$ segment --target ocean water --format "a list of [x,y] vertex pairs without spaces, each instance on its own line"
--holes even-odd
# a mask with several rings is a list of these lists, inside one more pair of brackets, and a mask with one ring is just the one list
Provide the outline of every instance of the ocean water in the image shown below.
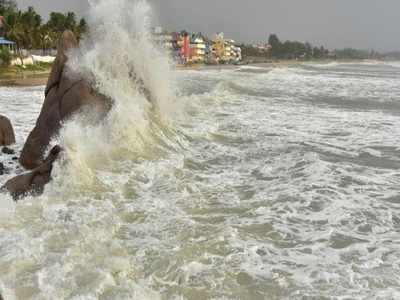
[[[121,152],[110,154],[108,149],[99,152],[101,160],[80,157],[79,163],[62,162],[55,168],[55,179],[40,198],[29,197],[15,205],[7,195],[0,195],[0,290],[7,299],[398,299],[400,287],[400,84],[400,68],[394,64],[311,64],[273,69],[265,66],[215,70],[173,71],[178,87],[180,112],[168,129],[160,129],[162,137],[153,140],[158,149],[145,155],[135,151],[125,154],[121,146],[111,145]],[[19,151],[40,110],[44,87],[24,88],[2,88],[0,92],[0,111],[6,113],[14,123],[18,141],[14,148]],[[0,184],[19,171],[11,162],[11,157],[1,155],[0,159],[9,169],[10,174],[0,177]],[[84,180],[78,173],[81,166]],[[83,144],[92,145],[90,138]],[[76,150],[94,152],[85,148]]]
[[[151,10],[145,1],[101,0],[90,11],[89,20],[96,40],[86,39],[79,53],[70,53],[69,69],[91,79],[96,88],[113,101],[113,109],[102,122],[94,122],[90,112],[86,111],[65,122],[63,129],[52,143],[62,145],[65,153],[55,166],[52,180],[41,197],[33,197],[14,203],[8,195],[0,194],[0,292],[5,299],[339,299],[400,299],[400,65],[396,62],[325,63],[306,63],[290,67],[272,68],[267,65],[176,71],[171,67],[165,54],[154,45],[149,34]],[[13,146],[18,154],[35,122],[43,102],[44,86],[25,88],[0,87],[0,111],[12,120],[17,136],[17,144]],[[0,160],[7,168],[8,175],[0,176],[0,186],[13,176],[22,172],[10,156],[0,154]]]

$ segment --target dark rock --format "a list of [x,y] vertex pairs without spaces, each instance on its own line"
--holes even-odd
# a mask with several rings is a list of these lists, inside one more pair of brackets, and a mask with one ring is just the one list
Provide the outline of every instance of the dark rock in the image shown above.
[[15,154],[15,151],[12,149],[7,147],[3,147],[2,149],[2,153],[6,154],[11,155]]
[[11,159],[14,161],[17,161],[19,158],[15,156]]
[[3,163],[0,163],[0,175],[4,175],[5,171],[5,168]]
[[18,200],[28,195],[40,195],[43,191],[46,184],[50,182],[51,178],[51,174],[54,162],[59,156],[61,149],[59,146],[55,146],[50,152],[48,156],[44,162],[39,167],[35,168],[32,172],[24,174],[17,176],[6,182],[6,184],[0,189],[3,191],[8,191],[14,199],[14,200]]
[[85,107],[90,107],[90,111],[96,113],[100,116],[106,115],[110,108],[110,103],[105,97],[96,93],[87,80],[82,78],[67,68],[66,63],[68,59],[67,54],[70,51],[78,47],[78,43],[74,35],[70,30],[63,33],[58,49],[58,53],[51,72],[45,91],[45,99],[35,127],[28,137],[21,154],[19,160],[22,165],[28,169],[33,169],[41,165],[43,162],[44,153],[48,146],[52,137],[57,134],[61,126],[62,122],[71,117],[72,115]]
[[0,115],[0,146],[5,146],[10,145],[15,143],[15,136],[14,131],[12,125],[10,121],[7,117]]
[[0,295],[0,300],[4,300],[1,294]]

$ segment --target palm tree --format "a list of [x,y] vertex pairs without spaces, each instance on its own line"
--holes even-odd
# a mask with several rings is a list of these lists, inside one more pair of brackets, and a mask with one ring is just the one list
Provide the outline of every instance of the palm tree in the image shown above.
[[55,39],[54,34],[48,25],[41,25],[38,31],[38,39],[40,42],[40,47],[42,50],[44,55],[46,54],[46,50],[54,47],[54,41]]
[[21,23],[17,22],[16,23],[11,25],[9,30],[7,34],[8,37],[15,42],[16,49],[16,53],[15,54],[20,58],[22,66],[24,64],[23,59],[22,51],[22,47],[25,35],[24,29]]

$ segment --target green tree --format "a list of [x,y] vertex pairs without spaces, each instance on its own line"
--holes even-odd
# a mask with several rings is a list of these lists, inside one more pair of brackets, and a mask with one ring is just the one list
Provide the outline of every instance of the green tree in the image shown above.
[[0,0],[0,15],[6,16],[11,13],[13,13],[17,11],[17,6],[16,1],[12,0]]
[[21,59],[21,63],[23,64],[22,49],[24,42],[25,36],[25,32],[22,23],[18,20],[20,20],[21,12],[18,12],[17,14],[11,15],[7,18],[9,26],[9,28],[7,32],[7,37],[11,40],[15,42],[16,52],[15,54]]
[[305,58],[307,59],[311,59],[313,55],[313,51],[312,46],[310,43],[306,42],[305,45]]
[[10,51],[6,48],[0,48],[0,66],[8,66],[10,64],[11,60],[11,55]]
[[318,59],[322,58],[322,52],[320,48],[318,47],[314,47],[313,50],[313,58]]
[[85,19],[83,18],[81,18],[77,27],[77,31],[76,33],[79,40],[83,37],[83,36],[88,30],[88,25]]
[[23,12],[20,16],[19,22],[21,23],[23,29],[24,35],[22,42],[22,46],[26,49],[32,49],[36,48],[40,46],[40,40],[39,36],[40,32],[40,27],[42,23],[42,17],[37,13],[33,7],[29,7],[27,11]]
[[277,58],[281,55],[282,48],[282,44],[276,34],[271,34],[269,37],[268,42],[271,47],[271,56]]
[[67,29],[73,31],[75,30],[77,26],[76,17],[75,13],[71,12],[68,12],[65,16],[65,29]]
[[56,32],[62,32],[66,30],[65,23],[66,25],[66,18],[64,14],[57,12],[52,12],[51,11],[49,20],[47,23],[50,29]]
[[56,48],[59,39],[62,33],[66,30],[70,30],[74,32],[79,40],[87,30],[88,26],[84,18],[81,18],[78,24],[75,12],[69,12],[65,14],[58,12],[51,12],[47,23],[43,24],[41,16],[31,7],[24,11],[19,10],[15,0],[0,0],[0,15],[4,16],[3,24],[0,35],[6,35],[7,38],[15,42],[16,54],[22,59],[22,49],[30,50],[33,49],[42,49],[44,54],[47,49]]
[[48,49],[49,49],[53,48],[56,42],[57,36],[49,27],[47,24],[43,24],[45,25],[40,26],[39,31],[38,31],[40,48],[42,49],[43,53],[44,55],[46,51]]

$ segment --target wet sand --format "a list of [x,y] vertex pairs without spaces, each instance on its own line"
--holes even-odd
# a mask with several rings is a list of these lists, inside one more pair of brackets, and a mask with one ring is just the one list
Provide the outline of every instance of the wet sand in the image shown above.
[[38,86],[46,84],[51,70],[50,68],[42,70],[22,70],[12,67],[5,69],[0,70],[0,87],[9,86]]
[[20,87],[29,86],[35,86],[46,85],[48,78],[49,74],[43,74],[39,75],[26,77],[4,78],[0,78],[0,87],[9,86],[22,86]]

